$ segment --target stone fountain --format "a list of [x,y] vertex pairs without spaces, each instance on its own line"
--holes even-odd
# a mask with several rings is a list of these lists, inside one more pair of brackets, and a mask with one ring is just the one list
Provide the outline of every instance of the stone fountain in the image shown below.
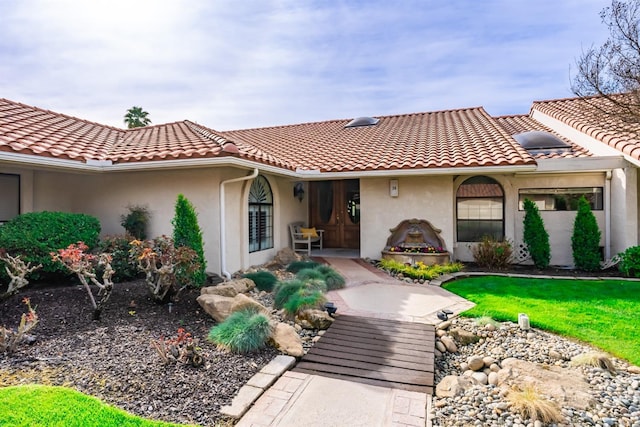
[[441,230],[436,228],[427,220],[419,219],[415,219],[404,220],[397,226],[390,230],[391,234],[382,253],[382,258],[395,260],[404,264],[409,264],[414,265],[418,262],[422,262],[426,265],[443,264],[450,262],[450,253],[446,250],[444,241],[440,235]]

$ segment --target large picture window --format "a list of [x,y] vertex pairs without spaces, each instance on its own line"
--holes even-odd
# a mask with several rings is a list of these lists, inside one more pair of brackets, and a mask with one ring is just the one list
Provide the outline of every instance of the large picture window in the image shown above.
[[523,210],[524,199],[528,199],[534,202],[540,211],[576,211],[578,206],[578,201],[583,195],[589,202],[592,210],[603,210],[603,187],[575,187],[573,188],[545,188],[523,189],[519,190],[519,210]]
[[0,174],[0,224],[9,221],[20,214],[20,176],[13,174]]
[[488,236],[498,240],[504,240],[504,191],[498,182],[491,178],[483,176],[476,176],[466,180],[459,186],[456,195],[457,241],[464,242],[477,242],[482,241],[483,237]]
[[264,176],[260,175],[252,182],[249,193],[249,252],[254,252],[268,249],[273,247],[273,195],[269,184]]

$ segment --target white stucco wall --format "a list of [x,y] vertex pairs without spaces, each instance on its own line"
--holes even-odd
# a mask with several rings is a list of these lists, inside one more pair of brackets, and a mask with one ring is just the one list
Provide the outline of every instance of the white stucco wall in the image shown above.
[[638,177],[637,168],[630,166],[623,169],[616,169],[612,171],[611,178],[611,256],[623,251],[628,247],[638,245],[638,235],[639,231],[638,224]]
[[[361,257],[379,259],[383,249],[390,234],[389,230],[397,226],[402,220],[415,218],[428,220],[435,228],[441,229],[441,234],[448,250],[453,247],[453,233],[454,225],[452,212],[453,202],[453,179],[449,176],[434,176],[431,177],[372,178],[360,180],[361,215]],[[389,192],[389,179],[398,179],[399,191],[399,197],[390,197]]]

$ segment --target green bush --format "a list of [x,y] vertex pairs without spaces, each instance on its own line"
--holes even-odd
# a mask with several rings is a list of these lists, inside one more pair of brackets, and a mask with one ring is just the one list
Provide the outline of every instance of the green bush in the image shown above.
[[294,315],[303,310],[313,308],[321,308],[323,304],[326,300],[323,294],[320,290],[305,287],[300,289],[289,297],[283,306],[284,310],[290,315]]
[[305,282],[309,280],[324,280],[324,276],[321,272],[314,268],[304,268],[306,269],[299,270],[296,276],[297,279],[302,281]]
[[[131,247],[130,242],[133,238],[125,235],[120,235],[116,236],[108,236],[100,240],[95,251],[101,253],[103,252],[110,253],[112,257],[111,265],[115,272],[112,279],[115,283],[119,283],[133,280],[144,277],[142,273],[134,262],[130,259],[130,251]],[[99,278],[103,273],[102,265],[97,268]]]
[[188,274],[184,271],[179,271],[177,277],[181,285],[190,284],[198,287],[203,286],[206,282],[206,261],[204,255],[202,233],[197,219],[197,215],[194,207],[188,199],[183,195],[179,193],[175,207],[175,215],[172,221],[173,229],[173,239],[176,247],[185,246],[194,250],[198,256],[199,268]]
[[460,263],[449,263],[441,265],[437,264],[433,265],[426,265],[420,261],[414,265],[406,265],[397,261],[389,259],[383,259],[378,262],[378,267],[394,275],[399,274],[414,279],[432,280],[442,275],[461,271],[465,267]]
[[640,277],[640,246],[634,246],[628,248],[623,252],[619,254],[620,262],[618,266],[620,272],[624,274],[629,277]]
[[327,285],[325,281],[321,279],[309,279],[304,281],[305,287],[306,288],[312,290],[316,290],[326,294],[327,291]]
[[320,265],[319,263],[311,261],[294,261],[287,266],[287,271],[295,274],[299,272],[300,270],[305,269],[311,269],[315,268]]
[[216,326],[211,329],[208,335],[208,339],[215,343],[220,347],[233,352],[242,353],[246,353],[255,351],[265,347],[266,343],[272,332],[272,328],[267,317],[263,314],[259,313],[254,309],[245,309],[231,314],[225,321]]
[[275,286],[274,293],[274,308],[281,309],[291,296],[306,286],[304,282],[295,279],[290,281],[280,282]]
[[544,224],[537,207],[530,199],[525,199],[524,204],[525,215],[524,220],[524,243],[526,244],[533,261],[536,267],[542,269],[548,267],[551,256],[551,251],[549,241],[549,235],[545,229]]
[[481,242],[472,247],[472,253],[475,261],[479,266],[493,270],[502,270],[508,268],[511,263],[513,252],[511,243],[507,240],[502,241],[498,241],[489,236],[485,236]]
[[586,198],[583,195],[578,202],[578,210],[575,218],[572,237],[571,241],[574,264],[577,269],[588,271],[595,271],[600,269],[601,256],[600,249],[600,241],[601,233],[598,227],[596,219],[591,210],[590,205]]
[[50,254],[60,249],[67,248],[70,244],[82,241],[92,250],[97,245],[101,227],[98,219],[90,215],[73,213],[45,211],[21,214],[0,227],[0,246],[13,256],[20,255],[23,261],[31,262],[35,265],[42,264],[43,268],[33,273],[31,277],[35,280],[67,277],[70,273],[62,264],[53,261]]
[[324,281],[328,290],[332,290],[344,288],[346,282],[345,281],[344,277],[339,274],[336,270],[331,267],[327,265],[320,265],[315,269],[323,275]]
[[121,224],[125,229],[128,234],[139,240],[145,240],[147,237],[147,225],[149,221],[150,214],[146,207],[136,206],[128,206],[129,214],[121,216]]
[[243,277],[252,280],[256,286],[259,290],[268,292],[272,291],[274,287],[278,280],[276,276],[272,273],[268,271],[264,270],[251,273],[244,274]]

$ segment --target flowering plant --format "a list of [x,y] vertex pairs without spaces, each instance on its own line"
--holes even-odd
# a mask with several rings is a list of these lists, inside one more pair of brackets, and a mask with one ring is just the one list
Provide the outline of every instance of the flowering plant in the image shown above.
[[412,247],[406,246],[393,246],[389,248],[389,252],[412,253],[447,253],[447,250],[440,246],[436,247],[431,245],[425,246],[416,246]]

